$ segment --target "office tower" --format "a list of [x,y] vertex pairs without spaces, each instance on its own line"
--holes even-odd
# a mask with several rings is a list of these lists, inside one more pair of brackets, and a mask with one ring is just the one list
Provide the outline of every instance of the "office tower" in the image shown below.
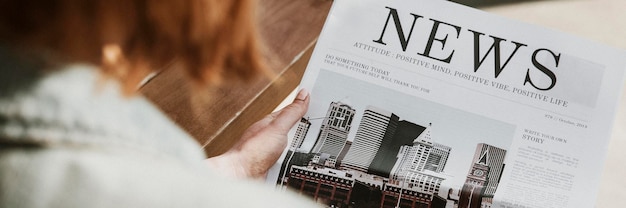
[[390,112],[372,106],[368,106],[359,125],[355,138],[345,158],[341,163],[341,167],[345,169],[349,169],[367,172],[369,166],[373,160],[383,140],[390,140],[394,135],[398,122],[399,117]]
[[294,151],[301,147],[302,144],[308,132],[310,125],[311,127],[311,122],[306,118],[301,118],[300,123],[299,121],[298,126],[294,135],[293,140],[291,144],[290,149]]
[[423,171],[426,164],[427,159],[433,146],[430,133],[430,128],[427,128],[416,138],[412,146],[402,146],[399,151],[397,155],[397,159],[391,172],[391,178],[395,180],[403,180],[405,175],[410,171],[417,172]]
[[403,120],[399,122],[394,135],[391,139],[384,139],[381,144],[380,148],[369,167],[368,173],[384,177],[389,177],[391,171],[396,161],[397,157],[399,151],[401,146],[406,145],[412,145],[414,140],[426,129],[426,127],[412,123],[408,121]]
[[443,171],[447,162],[451,149],[450,147],[440,144],[437,143],[433,143],[433,147],[431,150],[426,162],[424,169],[432,171],[439,173]]
[[321,126],[317,139],[311,152],[316,153],[326,153],[336,157],[340,152],[348,136],[355,111],[351,106],[341,102],[331,102],[326,115]]
[[504,161],[506,154],[506,150],[497,147],[482,143],[477,145],[477,146],[473,161],[478,161],[482,155],[486,155],[486,163],[489,168],[489,172],[487,176],[488,180],[486,185],[485,196],[493,196],[497,188],[505,165]]

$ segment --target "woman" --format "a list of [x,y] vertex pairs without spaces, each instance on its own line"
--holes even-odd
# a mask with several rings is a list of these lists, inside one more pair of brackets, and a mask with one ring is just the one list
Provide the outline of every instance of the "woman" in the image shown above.
[[281,111],[268,116],[248,129],[238,145],[225,154],[202,161],[204,156],[198,144],[184,132],[178,128],[147,101],[134,91],[140,80],[155,69],[172,62],[186,69],[190,81],[199,86],[211,85],[232,79],[245,79],[265,72],[251,15],[254,9],[254,2],[250,0],[187,0],[167,1],[145,0],[52,0],[32,1],[0,0],[0,96],[0,207],[310,207],[315,205],[301,199],[281,193],[274,193],[268,188],[241,178],[261,178],[275,161],[286,144],[286,133],[305,112],[309,101],[307,92],[300,92],[293,103]]

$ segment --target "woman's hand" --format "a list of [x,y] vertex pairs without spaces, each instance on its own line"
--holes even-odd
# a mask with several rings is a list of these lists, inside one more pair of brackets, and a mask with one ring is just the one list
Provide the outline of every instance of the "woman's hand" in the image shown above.
[[227,152],[221,155],[207,159],[206,162],[212,169],[225,175],[232,176],[239,178],[246,178],[261,179],[265,177],[269,169],[279,158],[287,143],[287,134],[292,127],[303,117],[308,108],[309,102],[309,96],[308,92],[304,90],[300,90],[296,98],[292,103],[281,110],[271,114],[249,127],[243,135],[240,141]]

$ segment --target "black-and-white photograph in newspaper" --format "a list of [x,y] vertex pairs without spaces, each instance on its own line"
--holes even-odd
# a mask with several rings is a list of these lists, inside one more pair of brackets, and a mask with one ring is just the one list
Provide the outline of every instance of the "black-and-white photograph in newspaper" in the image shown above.
[[506,167],[507,151],[511,144],[516,127],[510,124],[422,99],[417,97],[322,69],[318,76],[318,81],[311,91],[312,98],[309,110],[290,134],[291,143],[284,158],[276,184],[280,189],[288,189],[309,197],[330,207],[487,207],[491,204],[503,171]]

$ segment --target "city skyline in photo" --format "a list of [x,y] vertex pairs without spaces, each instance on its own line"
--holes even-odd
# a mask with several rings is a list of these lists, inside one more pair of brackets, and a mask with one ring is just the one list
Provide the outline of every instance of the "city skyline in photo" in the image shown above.
[[[474,114],[447,107],[408,95],[348,77],[330,72],[322,71],[319,78],[327,81],[318,83],[311,92],[312,99],[309,111],[305,117],[311,118],[310,126],[299,151],[304,152],[311,152],[321,132],[321,126],[327,116],[330,103],[339,103],[350,106],[355,113],[352,118],[350,130],[347,134],[347,139],[353,147],[359,126],[368,108],[376,107],[380,111],[395,115],[402,121],[409,122],[429,129],[433,142],[445,145],[449,142],[450,152],[450,158],[446,165],[445,174],[450,176],[442,183],[442,187],[456,188],[463,184],[470,168],[476,144],[485,143],[501,148],[507,149],[510,145],[515,129],[513,125],[500,122]],[[339,152],[335,152],[333,156],[339,156]]]
[[[503,170],[506,150],[484,143],[477,144],[464,184],[460,187],[440,186],[450,175],[443,174],[452,149],[444,144],[436,143],[431,136],[430,125],[425,127],[403,120],[393,113],[373,106],[368,106],[358,127],[355,139],[347,142],[347,131],[353,128],[351,122],[356,112],[352,107],[340,102],[331,102],[316,140],[316,144],[305,161],[299,159],[291,168],[283,167],[285,176],[289,168],[288,178],[282,178],[277,182],[282,185],[287,181],[288,186],[317,200],[329,200],[329,204],[338,205],[355,202],[380,204],[384,207],[397,203],[413,207],[417,203],[427,206],[442,207],[442,204],[450,203],[469,208],[487,206],[491,204]],[[310,122],[308,118],[302,118],[297,127],[297,131],[291,144],[292,150],[301,146],[303,136],[309,132]],[[349,193],[370,190],[369,195],[373,194],[381,198],[367,199]],[[405,192],[411,196],[398,201],[399,192]],[[290,159],[282,165],[289,164],[294,153],[290,153]],[[372,193],[377,187],[381,193]],[[460,193],[456,195],[450,195],[450,191]]]

